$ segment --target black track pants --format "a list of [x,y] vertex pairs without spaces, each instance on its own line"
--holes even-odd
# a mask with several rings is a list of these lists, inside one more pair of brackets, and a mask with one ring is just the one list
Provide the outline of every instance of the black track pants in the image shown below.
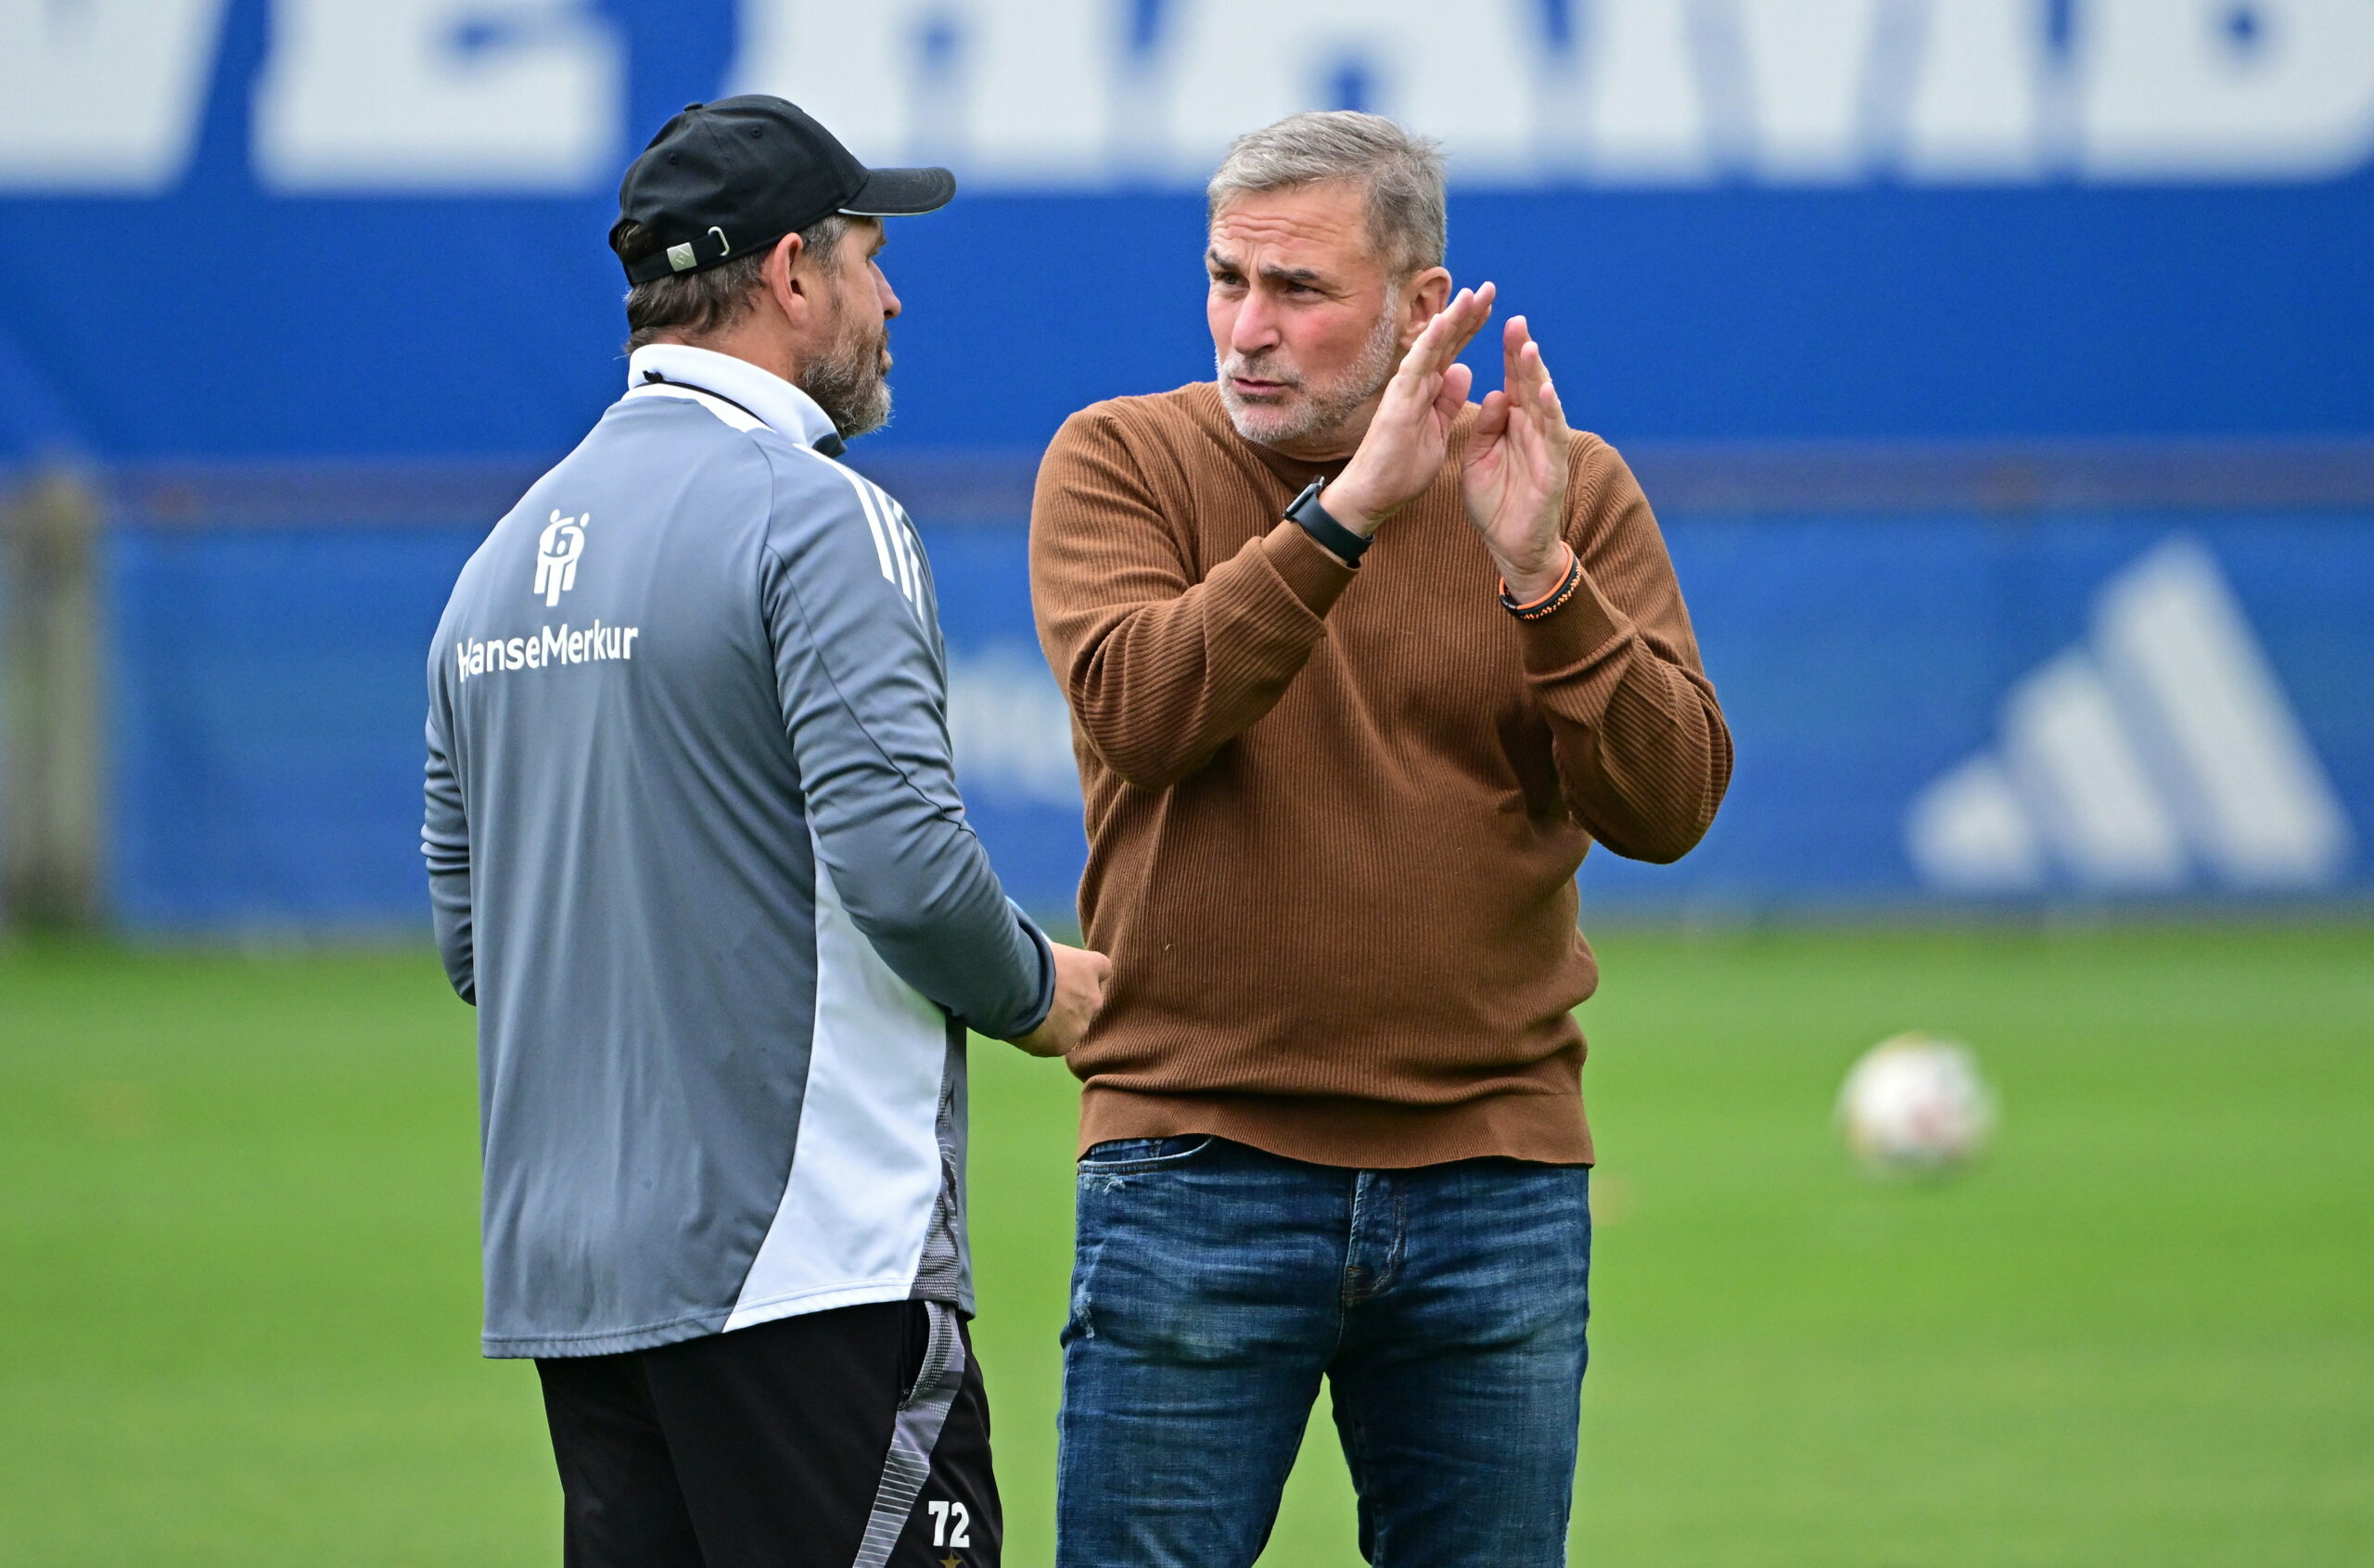
[[997,1568],[1002,1523],[991,1464],[987,1401],[967,1333],[952,1309],[902,1301],[835,1309],[626,1355],[539,1359],[546,1409],[565,1496],[567,1568]]

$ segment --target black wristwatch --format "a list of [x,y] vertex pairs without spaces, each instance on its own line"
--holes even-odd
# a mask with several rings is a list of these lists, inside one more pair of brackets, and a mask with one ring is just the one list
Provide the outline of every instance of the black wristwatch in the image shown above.
[[1347,529],[1326,511],[1319,500],[1325,479],[1314,480],[1285,508],[1284,516],[1301,526],[1319,544],[1350,566],[1355,567],[1373,541]]

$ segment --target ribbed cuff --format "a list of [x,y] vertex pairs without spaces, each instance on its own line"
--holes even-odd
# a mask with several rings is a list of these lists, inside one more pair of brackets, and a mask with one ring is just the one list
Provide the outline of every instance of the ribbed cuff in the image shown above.
[[1553,614],[1520,624],[1525,670],[1537,681],[1574,675],[1598,662],[1613,645],[1633,634],[1633,622],[1606,599],[1586,568],[1574,595]]
[[1357,572],[1317,543],[1298,523],[1283,519],[1261,542],[1262,555],[1292,593],[1312,614],[1323,617],[1356,578]]

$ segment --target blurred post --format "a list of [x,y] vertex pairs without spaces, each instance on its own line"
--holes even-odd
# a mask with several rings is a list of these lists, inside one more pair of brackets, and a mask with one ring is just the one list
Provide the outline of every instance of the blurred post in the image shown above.
[[99,543],[100,506],[89,485],[70,471],[53,469],[37,477],[0,511],[0,751],[6,774],[0,796],[0,912],[16,927],[74,931],[95,927],[101,916],[103,767],[100,714]]

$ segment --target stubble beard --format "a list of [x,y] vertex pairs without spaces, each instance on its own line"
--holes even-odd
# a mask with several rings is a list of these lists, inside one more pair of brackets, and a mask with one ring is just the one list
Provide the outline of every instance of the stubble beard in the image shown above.
[[850,440],[882,427],[890,418],[893,396],[886,379],[889,362],[887,322],[847,311],[839,288],[829,290],[839,328],[830,350],[803,367],[798,384],[829,417],[843,439]]
[[[1314,388],[1284,363],[1271,363],[1269,355],[1244,356],[1215,353],[1219,390],[1232,426],[1243,439],[1272,448],[1330,436],[1346,429],[1351,420],[1389,381],[1400,358],[1397,313],[1389,305],[1379,316],[1359,357],[1329,384]],[[1246,402],[1233,391],[1231,377],[1240,374],[1280,382],[1304,394],[1281,404]]]

